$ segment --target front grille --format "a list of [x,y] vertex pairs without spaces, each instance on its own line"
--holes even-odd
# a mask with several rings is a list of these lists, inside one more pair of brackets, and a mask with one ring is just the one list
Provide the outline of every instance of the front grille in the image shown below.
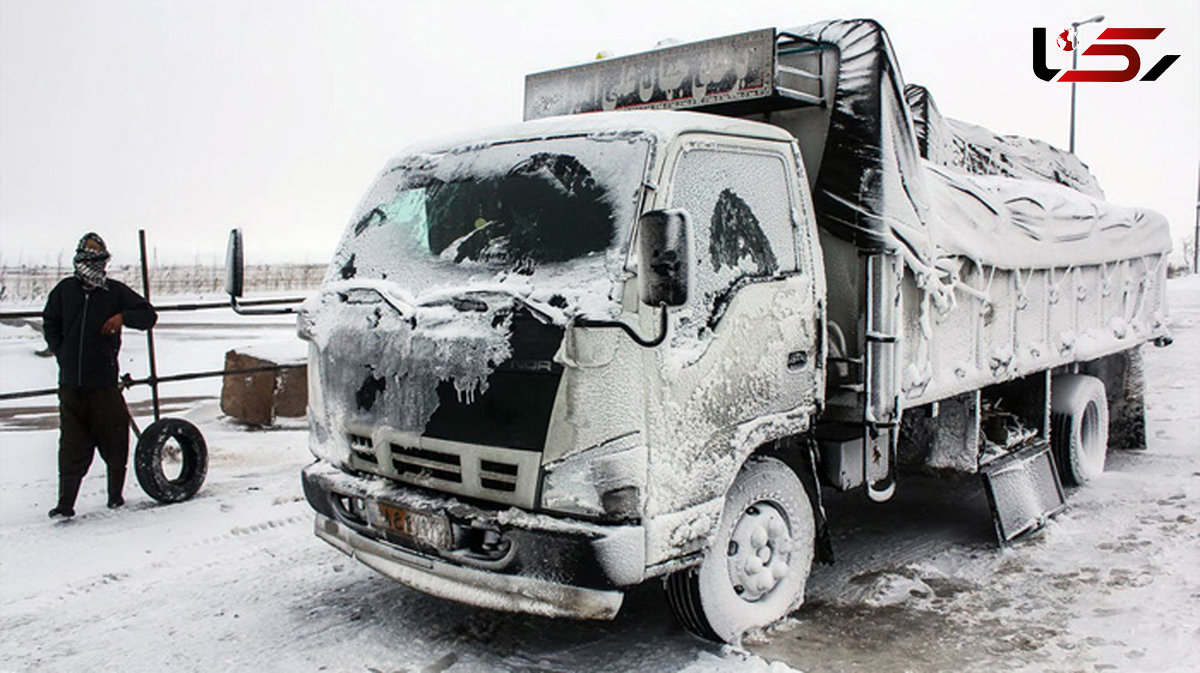
[[353,433],[349,433],[348,436],[350,448],[356,458],[365,462],[373,464],[378,464],[378,459],[374,452],[374,447],[372,438],[366,436]]
[[515,464],[484,460],[480,461],[480,481],[483,488],[496,491],[507,492],[515,492],[519,468]]
[[370,433],[364,427],[347,434],[351,456],[351,464],[354,468],[434,490],[523,507],[533,507],[541,459],[541,452],[477,445],[394,432],[384,427]]
[[516,476],[518,472],[518,466],[514,464],[482,460],[481,463],[481,468],[485,471],[506,475]]
[[462,483],[461,457],[457,455],[445,452],[411,447],[407,447],[392,443],[390,447],[392,452],[392,463],[397,472],[402,475],[412,474],[423,477],[428,477],[454,483]]

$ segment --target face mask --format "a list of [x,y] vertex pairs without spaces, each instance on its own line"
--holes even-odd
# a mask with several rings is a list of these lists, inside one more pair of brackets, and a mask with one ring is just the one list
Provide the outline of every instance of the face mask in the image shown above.
[[111,256],[107,251],[102,240],[95,234],[88,234],[83,237],[78,245],[74,259],[75,275],[84,285],[86,289],[105,288],[107,279],[106,266]]

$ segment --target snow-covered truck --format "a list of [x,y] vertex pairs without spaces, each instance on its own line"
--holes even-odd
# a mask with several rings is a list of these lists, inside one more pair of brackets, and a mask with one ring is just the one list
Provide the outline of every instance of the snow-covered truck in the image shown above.
[[904,85],[885,31],[873,21],[857,20],[751,32],[528,76],[525,123],[411,149],[388,164],[352,218],[323,287],[302,309],[298,331],[309,343],[309,415],[314,462],[302,474],[318,537],[385,575],[430,594],[489,608],[577,618],[612,618],[629,588],[660,577],[679,621],[698,635],[727,640],[780,618],[800,604],[813,560],[832,560],[821,489],[860,490],[883,502],[902,484],[900,466],[982,474],[1002,540],[1036,526],[1063,504],[1062,482],[1079,485],[1103,469],[1107,442],[1141,445],[1139,346],[1167,340],[1164,298],[1168,227],[1154,211],[1109,205],[1082,162],[1039,141],[1004,135],[942,117],[924,88]]

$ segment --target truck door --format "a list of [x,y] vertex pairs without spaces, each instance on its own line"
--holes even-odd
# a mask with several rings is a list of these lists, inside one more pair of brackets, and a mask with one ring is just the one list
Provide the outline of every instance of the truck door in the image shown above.
[[801,230],[797,214],[809,210],[797,188],[800,183],[792,147],[789,143],[741,139],[708,138],[683,142],[675,160],[668,202],[671,208],[685,208],[691,215],[693,247],[692,282],[689,304],[675,313],[676,356],[703,371],[714,372],[724,386],[693,391],[691,401],[702,395],[729,412],[719,414],[736,423],[813,404],[819,380],[816,326],[820,319],[814,293],[814,270],[799,260],[810,258],[805,227]]

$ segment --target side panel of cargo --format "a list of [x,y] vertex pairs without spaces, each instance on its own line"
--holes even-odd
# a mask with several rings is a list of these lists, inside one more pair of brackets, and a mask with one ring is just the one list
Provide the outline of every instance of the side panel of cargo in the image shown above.
[[1163,298],[1165,287],[1165,256],[1149,256],[1098,265],[1010,270],[964,262],[952,284],[944,296],[922,290],[911,271],[905,272],[901,395],[902,407],[909,408],[1070,363],[1093,360],[1131,348],[1166,333]]

